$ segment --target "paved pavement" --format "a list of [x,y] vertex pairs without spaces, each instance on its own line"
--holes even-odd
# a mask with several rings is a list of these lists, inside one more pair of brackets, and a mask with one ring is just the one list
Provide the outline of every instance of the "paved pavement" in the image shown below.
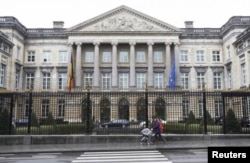
[[[76,143],[72,144],[68,143],[54,144],[24,144],[14,145],[16,144],[8,145],[0,145],[0,153],[14,153],[45,152],[56,152],[83,151],[81,152],[88,151],[105,151],[110,150],[108,151],[127,150],[147,150],[158,149],[156,150],[165,149],[185,149],[183,148],[190,149],[203,149],[208,147],[221,146],[243,146],[250,147],[250,135],[232,135],[228,136],[228,135],[218,137],[214,137],[206,136],[202,139],[195,138],[195,137],[191,139],[184,135],[182,135],[180,140],[180,138],[175,140],[173,136],[166,137],[166,143],[160,142],[156,142],[158,143],[152,145],[142,144],[138,141],[132,141],[110,142],[101,142],[90,143],[86,142],[82,143]],[[129,141],[129,138],[125,139]]]

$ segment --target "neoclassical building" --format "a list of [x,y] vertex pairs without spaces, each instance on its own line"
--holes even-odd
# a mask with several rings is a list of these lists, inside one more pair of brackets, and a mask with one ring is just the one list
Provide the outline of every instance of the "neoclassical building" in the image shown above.
[[74,86],[73,91],[84,89],[89,85],[92,89],[103,90],[137,90],[144,89],[146,82],[149,89],[165,89],[169,87],[169,79],[173,63],[175,63],[175,84],[177,89],[192,90],[197,90],[202,88],[202,83],[206,82],[206,88],[210,90],[234,90],[249,87],[250,81],[250,16],[232,16],[221,28],[195,28],[192,21],[185,21],[185,28],[179,28],[137,11],[126,6],[121,6],[103,14],[78,24],[70,28],[64,28],[64,22],[60,21],[53,22],[53,28],[29,28],[19,22],[17,18],[4,16],[0,17],[0,90],[14,91],[18,90],[23,91],[31,87],[35,90],[40,91],[63,91],[67,90],[68,68],[72,57],[74,72]]

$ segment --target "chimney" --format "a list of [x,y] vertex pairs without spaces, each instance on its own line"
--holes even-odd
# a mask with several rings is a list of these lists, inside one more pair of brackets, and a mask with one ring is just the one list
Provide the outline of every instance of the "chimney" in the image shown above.
[[64,26],[64,22],[62,21],[54,21],[53,24],[53,28],[63,28]]
[[193,28],[193,21],[185,21],[185,28]]

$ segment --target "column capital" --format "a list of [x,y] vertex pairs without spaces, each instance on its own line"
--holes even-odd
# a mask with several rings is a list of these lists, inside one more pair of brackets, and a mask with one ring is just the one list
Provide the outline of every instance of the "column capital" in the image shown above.
[[119,44],[118,43],[117,41],[113,41],[112,40],[111,45],[115,46]]
[[146,43],[148,44],[147,45],[149,46],[152,45],[150,46],[154,45],[154,42],[150,41]]
[[181,44],[179,42],[175,42],[173,43],[175,46],[179,46]]
[[77,46],[81,46],[82,44],[82,42],[77,42],[76,44]]
[[132,41],[128,43],[130,44],[128,45],[132,46],[136,45],[136,42],[134,41]]
[[98,41],[94,42],[93,41],[93,45],[98,46],[100,45],[100,42],[96,42]]
[[67,45],[68,47],[73,46],[74,43],[72,42],[68,42]]
[[170,46],[171,44],[171,42],[167,41],[165,43],[166,46]]

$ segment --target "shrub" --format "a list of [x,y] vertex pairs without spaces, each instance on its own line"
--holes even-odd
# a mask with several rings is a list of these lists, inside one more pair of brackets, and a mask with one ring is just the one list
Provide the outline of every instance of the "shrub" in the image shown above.
[[53,125],[54,127],[55,123],[56,125],[55,120],[51,112],[50,113],[49,111],[48,116],[46,120],[45,125]]
[[227,113],[226,120],[226,132],[229,133],[240,133],[241,131],[241,127],[237,119],[233,110],[231,109],[229,109]]
[[39,125],[36,115],[32,112],[31,115],[31,126],[38,127]]
[[5,135],[9,134],[9,119],[10,115],[8,110],[7,109],[3,109],[1,113],[0,114],[0,135]]

